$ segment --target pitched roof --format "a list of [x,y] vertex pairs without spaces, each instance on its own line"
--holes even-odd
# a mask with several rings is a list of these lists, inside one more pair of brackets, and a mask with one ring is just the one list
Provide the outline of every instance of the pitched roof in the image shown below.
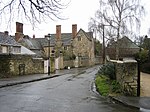
[[[71,45],[72,35],[72,33],[62,33],[61,36],[61,40],[64,46],[65,45]],[[46,46],[48,46],[48,42],[49,42],[47,38],[35,38],[35,40],[39,42],[40,44],[41,42],[41,45],[45,47]],[[56,40],[56,34],[51,34],[50,41],[50,46],[55,46]]]
[[0,32],[0,44],[3,45],[7,45],[11,46],[9,45],[14,46],[20,46],[20,44],[16,42],[14,38],[10,36],[5,34],[2,32]]
[[93,37],[93,32],[86,32],[82,29],[81,28],[77,34],[80,32],[83,32],[86,37],[91,41]]
[[39,50],[37,49],[42,49],[42,47],[40,43],[34,39],[33,39],[28,36],[24,36],[23,38],[18,41],[20,43],[24,46],[31,50],[31,49],[35,50],[35,49]]
[[[19,38],[19,43],[29,49],[35,53],[36,53],[36,55],[40,57],[41,55],[42,57],[42,52],[40,51],[43,51],[43,48],[49,45],[48,43],[49,41],[46,37],[44,38],[32,38],[26,35],[22,38],[20,40]],[[62,33],[61,35],[61,39],[62,43],[64,46],[68,46],[71,45],[72,39],[73,39],[72,37],[72,33]],[[55,46],[56,42],[56,34],[51,34],[50,43],[50,46]],[[83,31],[86,36],[90,41],[92,37],[92,36],[91,32],[85,32],[85,31],[81,29],[80,31]]]
[[[131,41],[128,37],[124,36],[124,37],[118,40],[119,49],[120,48],[139,48],[135,43]],[[116,41],[114,42],[110,45],[107,47],[111,48],[115,48],[116,46]]]
[[35,55],[37,53],[35,53],[23,46],[21,46],[21,54],[31,55]]

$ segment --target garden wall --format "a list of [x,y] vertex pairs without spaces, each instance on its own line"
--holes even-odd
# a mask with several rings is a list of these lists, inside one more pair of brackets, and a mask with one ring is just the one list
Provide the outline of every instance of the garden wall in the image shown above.
[[15,55],[11,54],[7,55],[8,54],[4,55],[0,55],[0,77],[9,77],[13,76],[22,75],[35,74],[44,73],[44,61],[40,59],[33,59],[32,56],[28,55]]
[[118,61],[114,62],[115,66],[116,78],[117,81],[121,84],[123,93],[126,95],[132,96],[136,96],[137,94],[137,75],[138,77],[137,72],[137,62],[134,60],[129,60],[131,61],[127,60],[129,61]]

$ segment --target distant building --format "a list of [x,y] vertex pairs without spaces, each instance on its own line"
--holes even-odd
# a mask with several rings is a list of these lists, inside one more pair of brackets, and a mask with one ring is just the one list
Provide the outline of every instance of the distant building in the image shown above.
[[[72,33],[61,33],[61,25],[56,25],[56,34],[50,34],[50,39],[49,41],[46,34],[44,38],[36,38],[35,34],[32,38],[23,34],[23,24],[17,22],[16,25],[16,36],[15,38],[17,42],[26,47],[35,53],[36,53],[35,57],[40,57],[44,59],[48,59],[49,53],[49,47],[50,49],[50,56],[52,56],[52,54],[55,56],[55,68],[58,69],[62,69],[69,66],[70,67],[75,67],[90,66],[95,64],[95,47],[94,49],[95,40],[93,37],[93,33],[91,32],[85,32],[85,31],[81,29],[77,32],[77,25],[75,24],[72,25]],[[100,59],[97,60],[100,61]],[[52,53],[53,52],[54,52],[56,53]]]
[[20,44],[21,43],[16,42],[14,37],[9,35],[10,34],[6,31],[4,32],[0,32],[0,77],[10,77],[20,75],[32,74],[39,73],[44,73],[44,61],[32,58],[35,56],[35,53]]
[[[119,54],[119,59],[123,60],[121,59],[126,58],[133,58],[134,56],[134,54],[138,53],[140,49],[140,47],[139,47],[127,37],[125,35],[124,37],[118,40]],[[116,48],[117,46],[116,41],[114,41],[108,45],[106,49],[106,56],[107,54],[110,58],[111,59],[115,59],[116,53]]]
[[6,31],[4,32],[0,32],[0,54],[20,54],[21,52],[21,45],[15,41],[16,40],[9,35],[8,36],[8,32]]

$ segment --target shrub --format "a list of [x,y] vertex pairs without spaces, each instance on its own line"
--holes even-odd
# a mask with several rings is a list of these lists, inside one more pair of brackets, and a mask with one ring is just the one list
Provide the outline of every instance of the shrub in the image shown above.
[[145,73],[149,73],[150,75],[150,62],[142,64],[141,69],[141,71]]
[[113,80],[111,84],[111,88],[112,92],[117,93],[121,93],[121,85],[119,84],[120,83],[115,80]]
[[140,62],[143,63],[147,62],[149,57],[148,54],[148,50],[143,50],[139,52],[140,53],[135,54],[135,59],[137,59],[135,60],[140,59]]
[[112,63],[108,63],[110,64],[106,64],[101,67],[98,73],[103,75],[107,75],[110,79],[114,80],[116,77],[115,78],[115,73],[114,64]]

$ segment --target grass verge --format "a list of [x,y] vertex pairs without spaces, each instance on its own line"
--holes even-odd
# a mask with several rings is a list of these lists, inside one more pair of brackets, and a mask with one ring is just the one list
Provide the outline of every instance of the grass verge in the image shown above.
[[95,80],[96,88],[99,93],[103,96],[114,95],[120,94],[121,92],[121,87],[119,83],[114,80],[110,80],[110,78],[105,75],[97,75],[96,79]]

